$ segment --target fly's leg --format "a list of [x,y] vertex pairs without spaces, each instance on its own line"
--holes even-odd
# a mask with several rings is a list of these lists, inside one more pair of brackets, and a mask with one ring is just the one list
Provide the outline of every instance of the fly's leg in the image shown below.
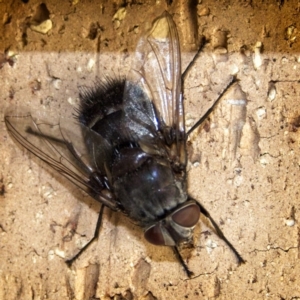
[[185,79],[189,71],[191,70],[195,63],[198,57],[202,51],[206,43],[206,40],[203,36],[200,42],[200,45],[197,52],[186,68],[184,72],[183,72],[181,76],[182,82],[182,86],[184,89],[184,85]]
[[214,102],[213,104],[206,112],[192,127],[186,134],[186,138],[188,138],[191,133],[204,122],[207,118],[212,112],[215,108],[217,104],[218,104],[220,100],[229,88],[237,81],[236,77],[232,77],[231,81],[228,84],[219,96]]
[[[237,81],[236,77],[233,76],[231,80],[219,96],[214,102],[213,104],[206,112],[192,127],[186,134],[186,140],[190,134],[199,126],[200,126],[211,113],[219,102],[220,100],[228,89]],[[203,37],[200,43],[199,49],[189,64],[186,68],[181,77],[182,81],[182,88],[184,91],[184,85],[185,79],[190,70],[192,69],[198,57],[202,51],[206,43],[206,39]]]
[[78,259],[81,254],[99,237],[100,230],[102,223],[103,212],[105,207],[104,205],[101,205],[97,222],[94,234],[90,241],[82,248],[80,250],[74,257],[69,260],[66,261],[67,265],[70,267],[71,267],[74,261]]
[[[244,260],[238,252],[225,236],[217,224],[211,216],[209,212],[203,207],[203,205],[196,201],[197,205],[199,206],[200,210],[205,217],[209,219],[215,230],[217,234],[228,246],[233,252],[237,258],[239,264],[246,262]],[[237,80],[234,75],[231,80],[212,105],[205,113],[192,127],[186,134],[186,139],[188,139],[189,135],[199,126],[203,123],[212,112],[223,96],[226,92]],[[198,51],[182,75],[182,85],[184,85],[185,78],[197,59],[205,44],[205,39],[203,38],[200,46]],[[184,268],[189,277],[191,276],[191,272],[186,265],[183,260],[177,248],[174,246],[174,250],[180,262]]]
[[245,261],[238,252],[235,248],[225,236],[217,224],[211,216],[209,212],[204,208],[204,206],[197,201],[195,200],[200,209],[201,213],[207,218],[208,218],[211,223],[213,226],[217,234],[228,246],[233,252],[237,258],[239,264],[245,263]]
[[190,278],[195,274],[191,271],[190,271],[188,267],[184,261],[177,247],[175,246],[176,247],[172,247],[175,254],[178,260],[182,266],[188,277]]
[[[244,263],[246,262],[244,260],[238,252],[225,236],[217,224],[211,216],[209,212],[203,207],[204,206],[197,201],[196,202],[199,207],[202,214],[209,219],[215,230],[217,234],[221,239],[225,241],[225,242],[228,246],[233,252],[237,258],[239,264]],[[192,127],[186,134],[186,138],[188,138],[191,133],[206,120],[206,118],[210,115],[225,93],[237,80],[234,76],[232,79],[217,99],[213,104],[206,112]]]

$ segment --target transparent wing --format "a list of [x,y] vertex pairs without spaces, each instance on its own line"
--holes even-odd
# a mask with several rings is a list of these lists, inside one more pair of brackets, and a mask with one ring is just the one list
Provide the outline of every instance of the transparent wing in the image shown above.
[[[29,151],[53,168],[87,193],[91,195],[97,200],[110,207],[115,209],[116,205],[112,199],[108,199],[103,193],[103,188],[95,180],[95,173],[98,176],[105,176],[105,165],[106,154],[110,146],[102,137],[80,124],[70,120],[64,124],[59,123],[53,125],[47,122],[34,119],[30,113],[19,115],[13,115],[13,113],[6,113],[5,122],[8,130],[12,137]],[[85,134],[89,134],[90,148],[88,153],[83,140]],[[98,166],[95,163],[99,157],[102,157],[103,165]]]
[[[140,40],[136,50],[136,56],[126,83],[124,98],[124,108],[126,116],[132,123],[130,130],[133,135],[138,136],[140,140],[147,135],[156,137],[155,131],[159,131],[163,134],[165,141],[168,146],[168,154],[171,160],[176,161],[182,165],[186,164],[185,138],[184,115],[181,91],[181,64],[179,42],[176,26],[170,14],[165,11],[161,16],[154,21],[152,28],[145,37]],[[137,96],[137,89],[144,91],[144,95]],[[136,112],[141,113],[138,117]],[[146,107],[152,105],[152,107]]]

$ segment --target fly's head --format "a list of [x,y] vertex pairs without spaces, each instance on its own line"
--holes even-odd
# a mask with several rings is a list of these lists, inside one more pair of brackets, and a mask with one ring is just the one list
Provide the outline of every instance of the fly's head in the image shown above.
[[188,201],[181,205],[174,211],[161,220],[147,228],[144,234],[146,240],[151,243],[156,245],[169,246],[175,246],[181,243],[185,242],[189,242],[192,238],[193,230],[199,219],[200,215],[200,209],[195,201]]

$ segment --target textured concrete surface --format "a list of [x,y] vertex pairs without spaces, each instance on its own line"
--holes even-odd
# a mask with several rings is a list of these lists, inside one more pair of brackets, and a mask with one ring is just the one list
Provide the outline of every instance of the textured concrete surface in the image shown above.
[[[30,1],[0,1],[0,119],[0,299],[279,299],[300,299],[299,226],[299,114],[299,74],[300,62],[299,1],[202,1],[191,3],[192,11],[188,11],[184,5],[176,2],[169,6],[163,1],[88,1],[44,1]],[[3,119],[5,109],[20,109],[56,120],[61,115],[71,115],[78,102],[78,86],[91,86],[97,77],[127,75],[136,44],[145,27],[165,9],[174,14],[181,40],[183,66],[187,65],[197,47],[193,34],[204,35],[208,41],[185,82],[186,123],[190,128],[207,109],[227,85],[232,74],[238,76],[240,88],[232,87],[221,101],[210,118],[193,133],[188,143],[189,156],[188,173],[189,193],[207,208],[230,240],[247,262],[241,266],[237,266],[235,257],[225,244],[215,234],[207,220],[203,217],[195,229],[194,248],[182,250],[182,255],[195,276],[189,280],[170,248],[150,246],[143,238],[143,232],[124,216],[106,209],[99,239],[88,248],[71,267],[67,267],[63,257],[72,257],[93,235],[100,205],[14,143],[7,131]]]

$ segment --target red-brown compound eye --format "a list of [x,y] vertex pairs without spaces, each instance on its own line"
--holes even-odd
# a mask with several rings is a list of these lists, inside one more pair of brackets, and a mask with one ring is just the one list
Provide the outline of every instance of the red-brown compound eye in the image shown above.
[[146,230],[144,234],[145,239],[152,244],[157,245],[165,245],[165,242],[163,234],[160,227],[158,223],[154,225]]
[[191,205],[185,206],[179,209],[172,214],[172,220],[179,225],[187,228],[195,226],[199,219],[200,215],[200,210],[197,204],[193,203],[189,204]]

